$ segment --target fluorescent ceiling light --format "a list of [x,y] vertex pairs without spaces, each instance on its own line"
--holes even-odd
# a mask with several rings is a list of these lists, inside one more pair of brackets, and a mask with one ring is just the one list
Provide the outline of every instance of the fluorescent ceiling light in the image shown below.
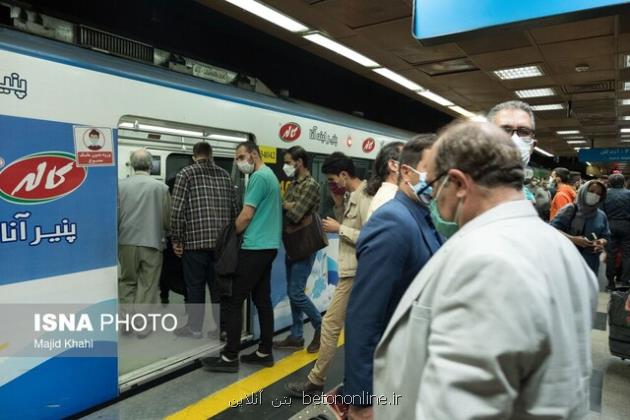
[[624,85],[623,90],[626,91],[630,91],[630,81],[625,81],[623,87]]
[[218,140],[233,141],[238,142],[242,142],[247,140],[245,137],[241,137],[231,136],[216,134],[212,134],[208,136],[209,139]]
[[564,139],[584,139],[584,136],[580,135],[571,135],[567,136],[564,136]]
[[624,55],[624,63],[626,68],[630,67],[630,56],[629,54],[625,54],[627,55]]
[[541,147],[535,147],[534,150],[539,153],[545,156],[550,157],[554,156],[553,154],[540,148]]
[[630,120],[630,116],[622,116],[621,115],[620,120],[624,120],[626,121]]
[[534,111],[546,111],[557,110],[561,110],[564,108],[563,104],[558,103],[556,104],[548,104],[536,105],[532,105],[531,108]]
[[620,142],[625,143],[626,143],[630,142],[630,139],[621,139]]
[[310,29],[301,23],[263,4],[253,0],[224,0],[272,23],[294,33],[304,32]]
[[518,90],[514,93],[520,98],[531,98],[538,97],[555,96],[555,91],[550,88],[541,88],[537,89],[532,89]]
[[474,117],[476,114],[465,109],[459,106],[455,105],[448,107],[452,110],[468,118]]
[[372,68],[375,67],[379,67],[379,64],[367,57],[335,41],[318,33],[310,34],[302,36],[308,40],[332,51],[364,66]]
[[571,140],[567,141],[567,144],[585,144],[587,143],[586,140]]
[[559,135],[565,135],[578,134],[581,132],[578,130],[560,130],[555,132]]
[[586,161],[588,162],[584,162],[589,166],[592,166],[590,162]]
[[412,81],[386,68],[378,68],[373,70],[375,72],[408,89],[415,91],[419,91],[424,89],[423,87]]
[[577,151],[582,150],[590,149],[590,147],[575,147],[574,149]]
[[621,101],[621,105],[630,105],[630,99],[622,99]]
[[423,90],[425,91],[416,92],[420,95],[426,98],[443,106],[455,106],[452,102],[445,98],[428,90]]
[[124,122],[119,124],[119,128],[128,128],[132,129],[134,128],[134,124],[129,122]]
[[504,69],[494,71],[494,74],[502,80],[508,80],[526,78],[542,76],[543,74],[541,70],[538,66],[523,66],[525,67],[520,67]]
[[620,131],[620,133],[630,133],[630,128],[621,128]]

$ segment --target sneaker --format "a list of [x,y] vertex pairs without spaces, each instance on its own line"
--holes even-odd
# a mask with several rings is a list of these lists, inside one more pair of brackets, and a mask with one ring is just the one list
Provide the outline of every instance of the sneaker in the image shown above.
[[305,395],[313,395],[323,393],[323,386],[318,385],[314,384],[308,380],[304,382],[300,382],[288,383],[285,388],[289,395],[297,398],[301,398]]
[[273,342],[273,348],[279,349],[298,350],[302,349],[304,346],[304,338],[297,338],[290,335],[282,340]]
[[193,331],[189,326],[185,325],[185,326],[175,329],[173,332],[176,336],[181,337],[188,337],[198,339],[202,338],[202,332],[200,331]]
[[312,340],[310,344],[308,345],[307,350],[308,353],[316,353],[319,351],[320,347],[321,332],[321,328],[318,328],[315,332]]
[[202,365],[204,370],[214,372],[221,372],[234,373],[238,372],[239,368],[239,362],[237,358],[231,361],[227,361],[223,359],[220,355],[219,357],[208,357],[200,359]]
[[259,356],[255,350],[254,352],[247,354],[241,355],[240,360],[241,362],[250,364],[261,365],[267,367],[272,367],[274,364],[274,359],[272,354],[267,355],[263,357]]

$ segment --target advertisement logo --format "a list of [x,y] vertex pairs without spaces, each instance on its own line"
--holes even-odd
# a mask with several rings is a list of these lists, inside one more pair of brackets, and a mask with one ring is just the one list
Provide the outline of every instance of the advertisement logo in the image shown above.
[[291,122],[283,125],[279,131],[279,137],[284,141],[288,142],[292,142],[296,140],[300,137],[301,133],[301,127],[296,123]]
[[63,152],[45,152],[26,156],[11,163],[0,171],[0,198],[13,203],[24,204],[43,204],[60,198],[71,193],[80,187],[87,177],[87,171],[83,168],[77,166],[74,154]]
[[376,146],[376,142],[372,137],[368,138],[363,141],[362,148],[363,152],[368,153],[372,152],[375,148]]

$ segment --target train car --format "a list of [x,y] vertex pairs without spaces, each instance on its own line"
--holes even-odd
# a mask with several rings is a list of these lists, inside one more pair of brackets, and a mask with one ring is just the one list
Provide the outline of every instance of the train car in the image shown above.
[[[408,139],[412,133],[291,100],[259,94],[5,28],[0,28],[0,257],[0,300],[2,311],[0,330],[0,395],[3,417],[58,418],[76,413],[112,399],[129,388],[177,368],[221,347],[219,340],[175,341],[169,344],[127,339],[118,335],[115,329],[81,328],[83,316],[101,317],[117,311],[117,181],[131,174],[128,162],[131,151],[143,146],[152,152],[154,163],[151,176],[166,181],[189,162],[193,143],[203,140],[213,145],[215,161],[233,174],[235,185],[242,192],[244,181],[232,165],[236,145],[243,140],[254,140],[261,146],[265,162],[273,168],[284,188],[288,181],[281,172],[282,149],[301,144],[313,156],[311,171],[328,191],[320,169],[325,156],[339,150],[354,158],[361,176],[368,176],[370,164],[384,143]],[[328,248],[320,252],[306,288],[322,312],[326,309],[336,282],[336,247],[339,241],[333,234]],[[274,263],[272,291],[277,331],[290,324],[282,250]],[[257,336],[255,314],[247,308],[244,338]],[[85,346],[68,346],[60,339],[84,340]],[[64,315],[73,315],[73,322],[59,333]],[[140,357],[157,348],[163,349],[149,357]]]

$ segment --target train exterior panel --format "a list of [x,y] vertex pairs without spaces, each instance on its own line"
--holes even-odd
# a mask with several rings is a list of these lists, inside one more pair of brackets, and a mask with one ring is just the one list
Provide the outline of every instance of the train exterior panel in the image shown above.
[[[233,88],[0,28],[0,146],[0,258],[3,269],[0,278],[0,301],[5,311],[18,310],[15,304],[38,305],[41,311],[62,310],[96,315],[116,312],[117,293],[116,194],[117,180],[129,174],[126,164],[132,143],[118,145],[119,125],[125,115],[242,132],[256,137],[257,142],[274,150],[300,144],[310,152],[327,155],[338,150],[356,158],[373,159],[385,142],[408,139],[409,133],[341,114]],[[111,330],[88,332],[82,337],[93,342],[92,348],[33,350],[33,324],[15,316],[16,322],[3,322],[0,331],[0,400],[7,417],[57,418],[78,412],[118,396],[119,384],[116,332]],[[331,246],[319,253],[307,287],[322,311],[326,308],[336,284],[336,238],[331,236]],[[278,330],[291,322],[285,283],[282,251],[273,267],[273,299]],[[149,143],[164,160],[170,152]],[[190,145],[181,145],[181,152],[190,154]],[[2,320],[12,319],[10,313],[3,313]],[[47,332],[43,332],[35,338],[45,339]],[[225,151],[235,146],[226,141]]]

